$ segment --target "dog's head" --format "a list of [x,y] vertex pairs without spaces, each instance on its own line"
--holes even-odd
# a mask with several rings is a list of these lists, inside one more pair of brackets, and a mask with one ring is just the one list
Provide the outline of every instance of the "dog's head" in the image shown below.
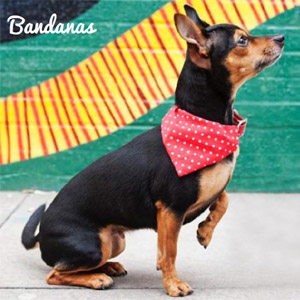
[[177,30],[180,35],[188,44],[188,49],[187,54],[192,62],[200,68],[210,70],[213,77],[224,80],[224,73],[226,74],[234,92],[247,80],[255,76],[264,69],[274,64],[280,58],[284,44],[284,36],[280,34],[269,36],[251,36],[246,30],[234,25],[228,24],[220,24],[211,26],[199,18],[195,9],[185,4],[185,9],[187,16],[180,14],[175,14],[175,22]]

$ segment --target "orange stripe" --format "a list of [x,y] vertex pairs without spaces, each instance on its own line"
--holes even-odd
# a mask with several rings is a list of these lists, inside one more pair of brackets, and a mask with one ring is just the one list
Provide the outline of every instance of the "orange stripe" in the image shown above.
[[153,31],[161,47],[164,51],[164,52],[174,71],[177,77],[179,77],[179,74],[173,61],[169,55],[167,50],[165,46],[160,37],[154,22],[151,16],[149,18],[150,25],[151,23],[151,28]]
[[24,110],[24,114],[25,122],[27,137],[28,156],[28,158],[31,158],[31,142],[29,128],[28,119],[28,115],[27,104],[28,102],[26,98],[26,91],[24,91],[23,94]]
[[64,136],[66,142],[69,148],[72,147],[72,144],[69,138],[68,133],[67,133],[64,125],[62,121],[55,101],[55,97],[53,96],[52,89],[51,89],[49,81],[46,81],[45,84],[47,88],[50,98],[52,104],[57,118],[59,123],[60,128]]
[[46,109],[44,101],[42,92],[41,91],[41,87],[42,86],[38,85],[38,89],[40,100],[41,98],[41,103],[43,110],[49,129],[53,144],[57,152],[59,151],[59,149],[53,132],[52,127],[50,123],[49,117]]
[[156,76],[155,76],[151,67],[140,44],[137,38],[137,37],[132,29],[130,31],[135,40],[138,47],[144,59],[145,64],[146,63],[149,70],[153,79],[154,79],[156,86],[160,92],[160,93],[163,98],[167,98],[166,97],[161,88],[157,80]]
[[8,118],[8,102],[7,98],[4,99],[5,103],[4,101],[5,113],[5,123],[7,135],[7,145],[8,149],[7,156],[8,154],[7,159],[7,163],[10,163],[10,150],[11,152],[10,137],[9,127]]
[[[140,88],[136,80],[131,71],[120,47],[117,38],[114,42],[115,45],[119,52],[119,54],[127,70],[130,75],[133,82],[136,88],[138,94],[140,98],[141,98],[145,105],[147,110],[151,109],[150,108],[150,106],[144,94]],[[140,105],[138,100],[137,100],[135,96],[134,99],[137,105],[141,115],[142,113],[143,115],[143,110]]]
[[90,115],[86,105],[85,104],[84,99],[82,98],[79,90],[73,75],[72,73],[72,69],[71,68],[68,72],[71,78],[73,84],[75,88],[75,90],[78,96],[81,101],[81,103],[83,106],[90,122],[92,125],[96,133],[98,138],[100,137],[99,131],[98,130],[93,120]]
[[[136,56],[133,51],[130,51],[130,53],[132,57],[136,64],[136,66],[139,70],[148,89],[154,99],[156,103],[157,105],[158,103],[158,98],[154,91],[153,90],[148,80],[148,78],[141,67],[139,62],[138,61]],[[126,35],[122,35],[122,38],[126,45],[129,50],[131,47],[128,42],[128,41],[125,36]],[[149,104],[147,108],[149,111],[150,107]]]
[[228,23],[232,23],[232,22],[229,17],[226,10],[225,9],[223,4],[221,0],[217,0],[217,2],[222,11],[225,16]]
[[66,115],[68,122],[68,123],[70,127],[77,144],[78,146],[80,143],[80,142],[75,130],[74,126],[73,125],[67,109],[62,95],[61,90],[58,83],[57,77],[55,77],[54,80],[59,96],[60,101]]
[[73,98],[68,84],[67,79],[66,79],[64,74],[61,74],[60,77],[63,83],[68,95],[68,97],[71,103],[71,106],[74,112],[81,129],[86,138],[86,139],[88,142],[92,140],[91,139],[87,130],[81,119],[76,106]]
[[[165,11],[163,7],[160,11],[164,19],[168,26],[169,31],[170,31],[172,36],[175,40],[178,47],[181,51],[183,55],[184,57],[185,55],[185,50],[183,49],[181,44],[178,38],[177,32],[174,31],[174,29],[170,23],[168,19]],[[175,11],[178,12],[179,12],[178,8],[175,2],[171,2]]]
[[114,107],[117,112],[118,116],[120,117],[121,123],[122,125],[126,125],[126,123],[121,112],[120,112],[119,108],[116,103],[115,99],[113,98],[109,89],[107,86],[106,82],[102,76],[101,73],[98,68],[97,65],[94,60],[92,56],[89,59],[91,62],[99,78],[99,79],[103,85],[110,99],[111,100]]
[[43,133],[43,131],[41,127],[41,124],[36,106],[35,105],[32,89],[30,87],[28,90],[29,97],[29,101],[33,110],[34,115],[37,125],[40,139],[42,147],[42,150],[44,155],[48,155],[49,154],[48,151]]
[[258,23],[262,23],[262,21],[255,8],[252,2],[252,0],[248,0],[248,2],[254,14],[256,19],[257,19]]
[[246,24],[243,19],[241,15],[237,6],[236,5],[235,0],[231,0],[231,4],[232,3],[236,13],[239,19],[241,24],[246,28]]
[[78,64],[77,66],[76,64],[75,69],[77,70],[78,74],[86,89],[95,109],[96,110],[101,121],[105,128],[105,130],[107,134],[111,132],[110,131],[108,127],[108,125],[105,120],[101,113],[93,95],[92,94],[88,84],[87,83],[85,79],[81,69]]
[[101,99],[102,99],[105,106],[109,113],[115,125],[115,126],[119,127],[119,125],[110,108],[106,102],[106,100],[99,87],[92,72],[91,71],[90,66],[89,68],[88,64],[85,64],[86,69],[87,67],[88,72],[92,79],[96,88]]
[[281,0],[281,2],[285,11],[287,10],[287,6],[285,2],[285,0]]
[[[107,68],[115,83],[120,94],[123,99],[128,111],[134,121],[135,117],[128,103],[127,102],[126,98],[123,93],[123,92],[118,83],[116,77],[112,71],[102,51],[98,51],[101,56]],[[136,101],[136,97],[134,95],[127,82],[125,77],[123,76],[121,71],[116,61],[109,48],[107,48],[107,52],[109,56],[117,70],[124,83],[132,98]]]
[[19,148],[20,160],[24,160],[25,159],[24,152],[22,137],[21,131],[20,120],[19,110],[18,107],[16,94],[15,93],[12,97],[12,100],[15,112],[16,119],[16,123],[18,139]]
[[153,57],[154,58],[161,75],[170,94],[173,94],[174,92],[174,91],[170,85],[168,80],[157,57],[150,44],[146,34],[145,34],[144,30],[141,25],[140,23],[138,26],[138,28],[142,36],[147,45],[150,50],[152,50],[151,53]]
[[259,0],[260,5],[262,9],[266,19],[267,19],[268,21],[269,17],[266,10],[264,5],[263,0]]
[[206,2],[206,0],[203,0],[204,5],[207,12],[212,22],[212,24],[216,24],[216,23],[212,15],[208,6]]

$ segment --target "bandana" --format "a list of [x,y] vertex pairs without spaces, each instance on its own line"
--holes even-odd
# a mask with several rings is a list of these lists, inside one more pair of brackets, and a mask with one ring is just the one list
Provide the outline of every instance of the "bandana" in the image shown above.
[[189,174],[207,166],[214,164],[222,160],[227,156],[236,151],[239,144],[239,139],[244,133],[247,121],[238,114],[236,110],[234,112],[234,125],[223,125],[217,122],[209,121],[189,113],[174,105],[168,112],[162,120],[161,129],[163,143],[179,177]]

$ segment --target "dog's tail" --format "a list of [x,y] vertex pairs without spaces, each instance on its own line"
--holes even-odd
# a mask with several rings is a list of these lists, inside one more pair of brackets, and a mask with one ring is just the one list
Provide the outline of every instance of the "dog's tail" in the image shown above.
[[22,234],[21,239],[22,243],[27,250],[34,248],[37,244],[39,240],[39,235],[38,233],[35,237],[35,232],[39,224],[46,207],[46,203],[42,205],[36,209],[29,219],[24,228]]

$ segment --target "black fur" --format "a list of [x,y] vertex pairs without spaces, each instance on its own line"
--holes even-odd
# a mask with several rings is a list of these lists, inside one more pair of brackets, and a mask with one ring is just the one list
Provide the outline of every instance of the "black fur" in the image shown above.
[[[50,266],[61,264],[76,267],[87,267],[96,266],[101,260],[99,229],[109,224],[120,225],[131,229],[146,228],[156,229],[156,210],[155,203],[158,199],[163,202],[179,215],[183,215],[189,206],[194,203],[201,192],[198,188],[202,170],[183,177],[179,178],[168,156],[162,141],[160,127],[156,127],[134,139],[123,147],[97,160],[69,181],[59,193],[41,218],[39,241],[43,260]],[[232,45],[231,41],[233,32],[232,28],[222,27],[216,29],[214,34],[220,35],[219,44],[215,43],[211,50],[212,64],[212,72],[200,69],[192,63],[188,56],[180,76],[176,91],[176,104],[181,108],[191,113],[207,119],[225,124],[232,124],[232,105],[230,92],[231,88],[228,79],[228,73],[224,67],[220,58],[225,57]],[[186,222],[190,222],[209,206],[219,195],[217,195]]]
[[44,204],[37,208],[31,216],[24,228],[22,233],[21,240],[22,243],[26,249],[30,249],[34,247],[35,245],[39,240],[39,234],[35,236],[34,235],[40,221],[47,205]]

